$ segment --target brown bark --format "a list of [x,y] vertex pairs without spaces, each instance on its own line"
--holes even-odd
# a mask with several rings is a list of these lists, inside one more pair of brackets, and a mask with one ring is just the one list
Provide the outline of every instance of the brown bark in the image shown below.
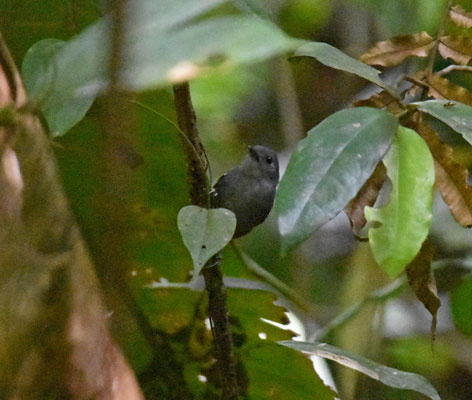
[[71,398],[78,399],[143,399],[133,373],[108,332],[98,282],[89,256],[60,184],[54,158],[48,140],[37,117],[28,111],[25,92],[18,73],[5,44],[0,42],[0,152],[1,162],[0,181],[2,188],[0,195],[0,345],[0,398],[11,399]]

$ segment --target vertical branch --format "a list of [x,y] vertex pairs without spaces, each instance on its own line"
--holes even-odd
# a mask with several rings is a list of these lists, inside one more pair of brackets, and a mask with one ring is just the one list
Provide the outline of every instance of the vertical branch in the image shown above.
[[177,114],[178,124],[180,128],[185,134],[188,140],[183,140],[183,144],[187,160],[187,180],[189,187],[191,200],[192,204],[207,208],[211,206],[210,201],[206,172],[207,166],[205,162],[205,151],[200,140],[195,114],[190,95],[189,83],[185,82],[174,86],[174,101]]
[[[209,297],[209,316],[213,323],[217,362],[222,380],[222,399],[229,400],[239,399],[239,394],[235,364],[233,354],[233,340],[226,305],[226,293],[220,268],[220,256],[213,256],[202,270]],[[209,194],[205,169],[206,169],[204,149],[199,137],[195,114],[191,100],[189,85],[186,81],[185,83],[173,86],[174,99],[179,126],[189,140],[183,143],[187,159],[187,178],[190,188],[191,202],[196,205],[206,207],[210,206]]]

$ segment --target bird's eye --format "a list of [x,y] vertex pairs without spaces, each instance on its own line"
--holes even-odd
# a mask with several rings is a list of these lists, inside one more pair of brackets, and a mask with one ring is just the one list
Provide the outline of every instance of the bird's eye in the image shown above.
[[266,159],[267,164],[272,164],[273,160],[272,156],[267,156]]

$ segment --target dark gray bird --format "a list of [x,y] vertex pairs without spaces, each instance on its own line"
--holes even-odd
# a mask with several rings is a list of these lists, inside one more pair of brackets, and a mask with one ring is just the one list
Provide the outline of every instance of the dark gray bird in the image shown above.
[[276,153],[267,147],[259,145],[249,146],[249,152],[240,165],[232,169],[222,176],[217,182],[214,187],[213,194],[213,205],[231,210],[236,215],[237,221],[236,229],[233,237],[237,238],[248,233],[256,226],[260,224],[265,220],[272,208],[279,179],[279,168],[278,159]]

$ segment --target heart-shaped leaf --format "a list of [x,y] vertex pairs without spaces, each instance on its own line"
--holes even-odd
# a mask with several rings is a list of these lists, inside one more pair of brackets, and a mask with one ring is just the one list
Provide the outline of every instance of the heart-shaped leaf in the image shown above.
[[192,205],[181,209],[178,215],[178,227],[181,233],[184,243],[191,255],[194,265],[195,275],[198,275],[207,261],[227,245],[233,236],[236,226],[236,218],[233,212],[223,208],[213,209],[207,209]]

